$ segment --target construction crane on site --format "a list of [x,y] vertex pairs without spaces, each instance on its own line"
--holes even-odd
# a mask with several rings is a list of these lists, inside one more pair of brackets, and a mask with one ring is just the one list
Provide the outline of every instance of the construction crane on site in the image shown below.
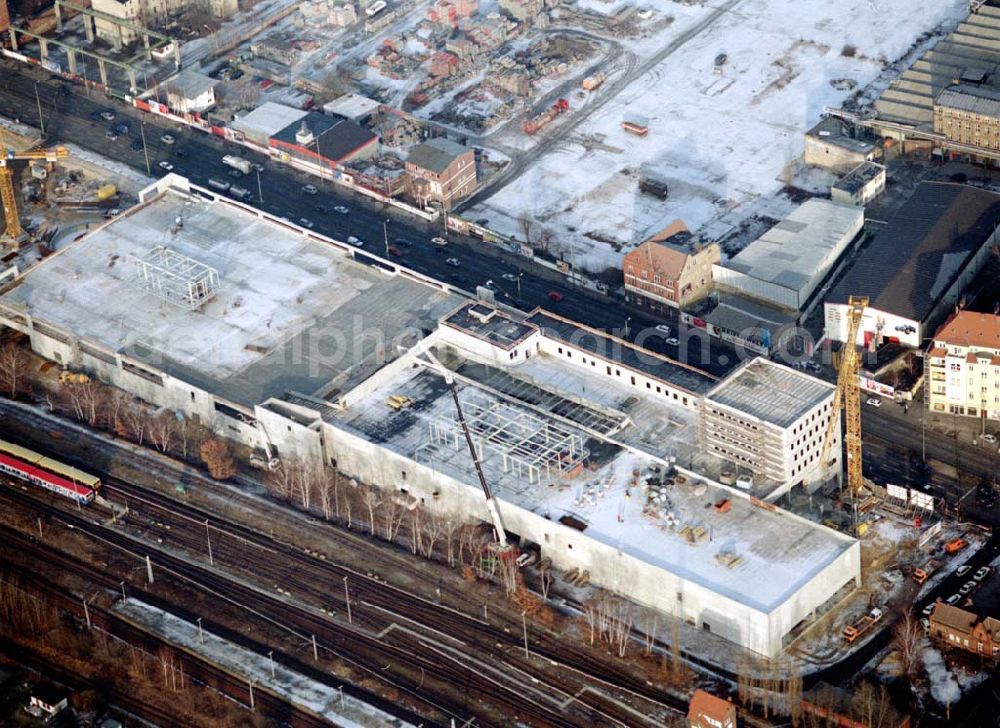
[[868,297],[850,296],[847,309],[848,321],[848,331],[842,350],[835,395],[830,420],[826,431],[820,458],[820,463],[826,463],[839,423],[841,410],[845,412],[846,476],[846,486],[852,495],[857,494],[863,486],[860,398],[860,359],[856,340],[864,314],[869,302]]
[[13,148],[8,148],[0,136],[0,148],[2,152],[0,159],[0,202],[3,206],[5,219],[5,233],[8,238],[15,241],[19,239],[23,232],[16,203],[13,172],[10,166],[10,161],[21,160],[44,160],[48,162],[53,162],[67,157],[69,153],[68,148],[64,146],[59,146],[49,149],[34,149],[23,152],[16,152]]
[[440,374],[448,385],[457,411],[458,420],[468,446],[475,469],[486,500],[486,505],[495,530],[497,551],[504,552],[510,549],[506,532],[497,503],[484,474],[479,456],[476,449],[461,406],[453,372],[439,361],[428,348],[422,352],[430,361],[429,366]]

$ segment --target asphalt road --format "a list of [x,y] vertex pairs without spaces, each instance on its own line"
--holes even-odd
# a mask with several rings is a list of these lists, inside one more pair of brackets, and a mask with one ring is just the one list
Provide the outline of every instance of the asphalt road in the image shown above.
[[[131,142],[140,136],[141,119],[153,178],[165,175],[158,162],[168,161],[177,173],[204,187],[212,176],[248,188],[256,197],[258,190],[255,172],[237,181],[225,175],[229,169],[220,163],[223,154],[236,154],[265,165],[259,181],[264,201],[254,200],[249,203],[296,223],[304,218],[314,223],[314,231],[342,241],[352,235],[364,241],[363,251],[386,257],[386,239],[403,254],[395,260],[411,269],[470,291],[492,279],[499,301],[527,311],[540,306],[590,326],[622,336],[628,319],[629,336],[649,349],[717,375],[725,374],[739,361],[733,348],[715,340],[705,343],[699,335],[690,340],[681,332],[679,346],[670,346],[654,327],[663,321],[641,315],[626,307],[623,301],[573,285],[561,275],[475,239],[450,233],[447,247],[434,246],[429,239],[442,234],[441,223],[427,223],[328,181],[324,182],[236,145],[141,112],[96,93],[89,96],[81,89],[36,70],[31,77],[23,65],[6,59],[0,61],[0,114],[38,125],[34,82],[37,78],[48,143],[70,141],[105,157],[122,162],[146,174],[144,151],[131,149]],[[110,108],[118,115],[113,124],[128,121],[132,134],[112,142],[104,137],[110,123],[92,118],[93,113]],[[502,279],[503,273],[522,274],[519,299],[517,283]],[[321,188],[318,195],[308,195],[301,190],[306,183]],[[168,131],[177,141],[166,145],[159,137]],[[332,209],[343,204],[351,212],[341,215]],[[550,291],[563,296],[559,302],[549,299]],[[447,258],[458,258],[458,268],[446,263]],[[413,243],[409,248],[397,243],[400,239]]]

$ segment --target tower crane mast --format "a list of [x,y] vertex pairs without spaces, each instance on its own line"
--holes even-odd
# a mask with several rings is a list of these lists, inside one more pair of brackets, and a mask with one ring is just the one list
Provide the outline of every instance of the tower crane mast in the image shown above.
[[35,149],[23,152],[17,152],[6,145],[0,137],[0,149],[3,153],[0,157],[0,201],[3,205],[5,222],[5,235],[12,240],[16,240],[20,238],[23,232],[20,222],[16,202],[13,172],[10,166],[10,161],[21,160],[36,160],[43,159],[49,162],[54,162],[68,156],[69,152],[67,147],[59,146],[48,149]]
[[845,419],[846,469],[846,485],[851,494],[857,494],[863,486],[862,463],[862,448],[860,402],[860,359],[856,340],[869,298],[860,296],[850,296],[848,303],[848,332],[841,354],[841,359],[833,405],[820,456],[820,463],[826,463],[840,420],[840,412],[844,411]]

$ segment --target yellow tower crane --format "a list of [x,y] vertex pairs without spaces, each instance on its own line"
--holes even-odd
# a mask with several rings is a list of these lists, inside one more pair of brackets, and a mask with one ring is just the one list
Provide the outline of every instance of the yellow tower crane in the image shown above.
[[37,160],[42,159],[51,162],[67,157],[69,153],[67,148],[63,146],[58,146],[51,149],[35,149],[22,152],[16,152],[2,143],[0,138],[0,148],[2,148],[2,157],[0,157],[0,201],[3,205],[5,220],[5,235],[12,240],[18,240],[23,232],[20,224],[15,195],[13,172],[9,165],[12,160]]
[[848,333],[841,353],[837,384],[831,416],[826,432],[820,459],[820,463],[826,463],[839,424],[841,411],[845,411],[846,475],[847,488],[851,494],[857,494],[863,485],[860,399],[860,359],[856,340],[863,316],[869,302],[868,297],[850,296],[848,304]]

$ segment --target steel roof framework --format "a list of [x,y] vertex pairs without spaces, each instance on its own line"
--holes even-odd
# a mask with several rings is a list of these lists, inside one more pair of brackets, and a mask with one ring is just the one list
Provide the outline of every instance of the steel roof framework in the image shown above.
[[150,251],[145,257],[136,261],[139,272],[139,280],[142,286],[161,299],[173,304],[194,310],[215,296],[221,283],[217,270],[193,259],[170,250],[164,246],[158,246]]

